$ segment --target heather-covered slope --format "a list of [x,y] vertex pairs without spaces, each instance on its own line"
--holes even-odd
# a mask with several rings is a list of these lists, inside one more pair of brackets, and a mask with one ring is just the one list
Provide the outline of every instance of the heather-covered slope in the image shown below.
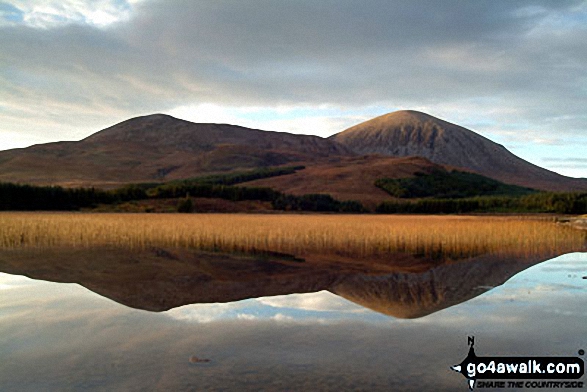
[[199,124],[177,119],[166,115],[152,115],[128,120],[108,128],[77,142],[62,142],[37,145],[24,149],[17,149],[0,152],[0,181],[46,184],[107,186],[133,182],[161,181],[199,176],[203,174],[241,169],[282,165],[291,162],[312,160],[330,156],[341,156],[352,155],[349,151],[336,143],[319,137],[257,130],[227,124]]
[[358,154],[379,154],[396,157],[413,156],[424,157],[435,163],[466,169],[506,183],[544,190],[565,191],[587,189],[587,180],[566,177],[534,165],[514,155],[504,147],[470,130],[423,113],[414,111],[398,111],[369,120],[330,137],[330,139],[344,145]]
[[367,156],[343,158],[309,165],[304,169],[289,175],[262,179],[244,183],[241,185],[250,186],[269,187],[288,194],[300,195],[314,193],[327,193],[339,200],[356,200],[371,208],[375,207],[378,203],[390,199],[389,194],[375,185],[376,180],[383,178],[399,178],[410,177],[417,173],[430,173],[436,170],[442,169],[442,166],[435,164],[424,158],[412,157],[393,158],[371,155]]
[[[198,124],[159,114],[134,118],[100,131],[81,141],[50,143],[0,152],[0,182],[13,182],[46,185],[116,187],[126,183],[157,182],[197,177],[209,174],[303,163],[308,169],[294,175],[254,183],[292,193],[330,193],[339,198],[378,202],[388,198],[383,191],[373,185],[377,179],[408,177],[419,171],[426,173],[432,165],[444,165],[466,171],[472,171],[503,182],[537,189],[561,191],[587,190],[587,180],[569,178],[536,166],[517,157],[501,146],[469,130],[422,113],[411,111],[402,111],[384,115],[358,125],[329,138],[258,130],[224,124]],[[396,158],[410,157],[416,160],[394,160],[388,156]]]

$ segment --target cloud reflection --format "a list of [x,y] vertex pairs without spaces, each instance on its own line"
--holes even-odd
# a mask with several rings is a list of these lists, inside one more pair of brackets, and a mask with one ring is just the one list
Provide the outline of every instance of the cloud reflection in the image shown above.
[[310,323],[316,322],[329,323],[351,318],[356,319],[378,319],[378,315],[362,307],[326,291],[314,293],[283,295],[284,296],[265,297],[227,303],[201,304],[187,305],[164,312],[164,314],[174,319],[194,323],[210,323],[223,320],[261,321],[260,320],[281,322]]
[[[63,390],[268,390],[316,390],[331,391],[368,389],[373,391],[404,390],[455,390],[463,388],[462,378],[449,370],[449,366],[461,360],[466,351],[466,336],[475,335],[479,355],[575,355],[577,349],[584,346],[586,290],[569,290],[560,285],[543,284],[536,286],[537,281],[552,281],[551,273],[538,265],[521,273],[499,287],[460,305],[445,309],[418,319],[397,320],[368,310],[356,311],[357,307],[326,292],[246,300],[223,304],[190,305],[160,313],[134,310],[104,299],[77,285],[36,281],[0,273],[0,283],[16,289],[3,290],[0,317],[0,353],[10,361],[0,361],[0,385],[6,391]],[[564,259],[546,262],[545,266],[561,268],[568,262]],[[188,360],[193,357],[211,359],[207,364],[193,364]],[[17,316],[6,309],[10,307],[21,309]],[[528,291],[541,293],[539,297],[522,294]]]
[[283,296],[257,298],[256,301],[264,305],[276,308],[289,308],[312,311],[323,312],[328,312],[365,313],[366,309],[331,293],[326,291],[321,291],[316,293],[302,294],[294,294]]

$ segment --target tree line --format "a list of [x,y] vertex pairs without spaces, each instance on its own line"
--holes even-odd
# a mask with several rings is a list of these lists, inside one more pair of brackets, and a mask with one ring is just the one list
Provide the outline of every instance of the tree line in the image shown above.
[[361,203],[357,201],[341,201],[334,199],[331,195],[325,194],[308,194],[300,196],[296,196],[287,194],[282,194],[271,202],[274,210],[295,211],[335,212],[352,213],[363,213],[367,211]]
[[398,213],[431,214],[474,213],[501,213],[548,213],[571,214],[587,214],[587,193],[583,192],[565,193],[542,192],[529,195],[516,197],[510,196],[490,196],[454,199],[422,199],[410,201],[403,201],[399,200],[383,202],[376,207],[376,212],[389,214]]
[[22,210],[26,211],[39,210],[77,210],[81,208],[94,207],[100,204],[110,204],[139,199],[146,197],[144,190],[133,186],[127,186],[114,190],[109,191],[93,188],[65,188],[58,186],[37,186],[21,184],[7,183],[0,183],[0,210]]
[[[19,210],[23,211],[46,210],[78,210],[84,208],[94,208],[101,204],[112,204],[149,199],[183,199],[199,197],[206,198],[217,198],[234,201],[253,200],[270,202],[273,210],[360,213],[367,212],[366,208],[358,201],[340,201],[327,194],[309,194],[297,196],[262,187],[246,187],[191,181],[180,181],[164,184],[147,184],[129,185],[113,190],[104,190],[93,188],[65,188],[58,186],[38,186],[9,183],[0,183],[0,210]],[[522,196],[484,196],[452,199],[446,198],[428,198],[413,200],[396,200],[383,202],[377,206],[376,212],[389,214],[398,213],[445,214],[460,213],[542,213],[587,214],[587,192],[561,193],[541,192]]]
[[449,171],[442,169],[437,169],[429,173],[423,173],[419,172],[413,177],[394,179],[384,178],[376,181],[375,185],[388,193],[392,196],[399,198],[418,198],[433,197],[439,199],[468,198],[478,196],[496,196],[500,195],[515,196],[525,195],[538,192],[536,190],[508,184],[477,174],[458,171],[457,170]]
[[305,166],[292,166],[290,167],[264,168],[249,171],[203,176],[185,180],[181,180],[177,182],[186,182],[188,183],[193,182],[217,185],[235,185],[241,183],[267,178],[291,174],[293,174],[297,171],[305,169]]
[[104,190],[93,188],[65,188],[58,186],[38,186],[7,183],[0,183],[0,210],[19,210],[23,211],[46,210],[76,210],[96,207],[100,204],[115,204],[124,202],[151,199],[165,199],[172,198],[183,199],[178,202],[178,209],[189,213],[192,204],[189,198],[218,198],[233,201],[255,200],[270,202],[273,209],[287,211],[344,212],[367,212],[362,204],[355,201],[338,201],[329,195],[321,194],[312,194],[297,196],[287,194],[264,187],[246,187],[200,183],[187,181],[183,183],[172,183],[160,185],[150,188],[139,185],[129,185],[113,190]]

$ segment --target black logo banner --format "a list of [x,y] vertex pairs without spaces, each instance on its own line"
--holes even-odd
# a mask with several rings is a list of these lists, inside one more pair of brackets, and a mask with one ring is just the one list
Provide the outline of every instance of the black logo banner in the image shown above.
[[[476,380],[578,380],[584,375],[584,361],[578,357],[563,357],[553,356],[531,357],[479,357],[475,354],[474,345],[474,337],[468,337],[469,351],[467,357],[459,364],[452,366],[451,369],[462,374],[467,378],[470,390],[474,387]],[[549,386],[568,387],[583,387],[576,383],[557,383]],[[531,384],[527,385],[531,387],[535,385]]]

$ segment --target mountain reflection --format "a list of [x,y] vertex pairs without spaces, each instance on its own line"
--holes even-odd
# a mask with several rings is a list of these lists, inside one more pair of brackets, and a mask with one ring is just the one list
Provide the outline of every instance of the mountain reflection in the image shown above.
[[278,254],[246,255],[204,252],[185,249],[153,248],[133,251],[111,247],[88,249],[58,248],[7,250],[0,252],[0,271],[48,281],[79,284],[100,295],[132,308],[158,312],[189,304],[203,303],[230,302],[245,299],[299,293],[308,293],[326,290],[369,309],[398,318],[418,318],[469,300],[505,282],[513,276],[531,266],[577,249],[561,249],[557,252],[543,253],[525,253],[514,250],[491,253],[458,259],[437,254],[433,256],[394,253],[365,260],[337,258],[332,256],[319,255],[301,260],[291,256]]

